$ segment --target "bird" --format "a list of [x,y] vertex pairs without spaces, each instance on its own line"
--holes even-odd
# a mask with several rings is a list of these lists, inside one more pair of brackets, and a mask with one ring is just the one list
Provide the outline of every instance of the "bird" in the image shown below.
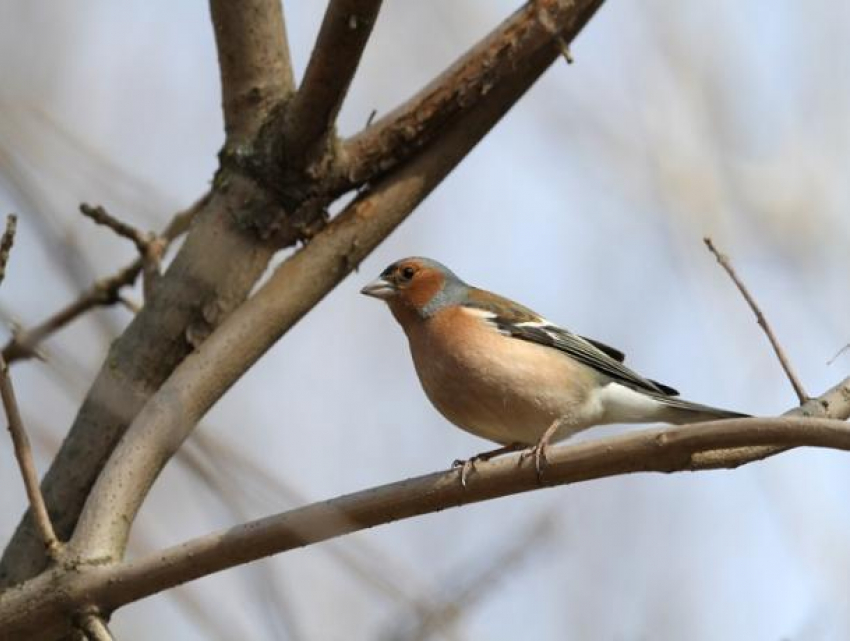
[[467,284],[440,262],[424,257],[409,257],[393,262],[374,280],[361,289],[362,294],[385,301],[407,337],[416,373],[427,397],[442,416],[459,428],[502,446],[455,463],[461,467],[461,481],[464,485],[475,462],[520,449],[534,455],[538,477],[543,473],[548,446],[593,426],[608,424],[658,422],[684,424],[749,416],[745,414],[682,400],[675,389],[638,374],[624,364],[625,357],[622,351],[554,324],[527,307],[499,295]]

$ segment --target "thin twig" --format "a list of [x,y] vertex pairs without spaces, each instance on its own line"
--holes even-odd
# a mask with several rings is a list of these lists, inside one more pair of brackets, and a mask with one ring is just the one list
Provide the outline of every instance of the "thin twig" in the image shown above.
[[160,276],[160,266],[162,257],[168,245],[168,241],[151,232],[142,232],[131,225],[119,220],[110,214],[101,206],[92,206],[82,202],[79,208],[81,213],[97,224],[105,226],[113,230],[116,234],[133,242],[142,258],[143,282],[144,297],[148,299],[154,284]]
[[118,235],[129,240],[134,243],[140,255],[145,256],[149,253],[149,245],[155,235],[148,233],[144,233],[129,224],[119,220],[107,212],[103,206],[93,206],[86,203],[81,203],[79,207],[80,212],[97,224],[107,227],[113,231]]
[[7,218],[6,228],[0,241],[0,283],[1,285],[5,277],[5,272],[14,240],[17,224],[17,217],[13,214],[9,214]]
[[[23,425],[7,364],[0,354],[0,393],[8,422],[8,427],[13,443],[15,454],[38,530],[50,558],[56,560],[60,545],[56,536],[39,486],[38,477],[33,458],[30,443]],[[13,243],[16,229],[16,217],[10,214],[7,219],[7,226],[0,242],[0,284],[5,276],[5,270]]]
[[[77,299],[32,328],[14,332],[12,338],[3,348],[2,355],[7,363],[38,356],[37,347],[47,338],[83,314],[97,307],[112,305],[120,301],[120,291],[124,288],[132,285],[144,267],[144,260],[140,257],[110,276],[96,282]],[[210,196],[206,194],[189,208],[176,214],[160,235],[166,246],[186,231],[192,219]]]
[[755,315],[759,325],[763,330],[771,344],[778,359],[798,397],[801,404],[810,399],[792,368],[788,358],[758,305],[733,268],[728,257],[717,249],[709,237],[705,237],[704,241],[708,249],[716,258],[718,262],[734,282]]
[[99,613],[93,612],[86,612],[79,616],[78,622],[78,626],[82,631],[88,641],[113,641],[114,638],[105,622]]
[[570,65],[574,63],[574,59],[568,44],[563,37],[557,37],[556,42],[562,55],[566,61]]
[[841,348],[826,364],[828,366],[832,365],[842,354],[850,348],[850,342]]

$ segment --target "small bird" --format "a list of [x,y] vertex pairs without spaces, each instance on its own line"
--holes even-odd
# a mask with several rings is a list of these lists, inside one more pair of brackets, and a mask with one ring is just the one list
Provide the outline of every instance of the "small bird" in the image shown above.
[[361,289],[362,294],[384,300],[406,334],[418,377],[429,400],[446,419],[464,430],[504,446],[475,456],[463,463],[460,480],[466,485],[466,477],[475,461],[526,448],[534,454],[538,475],[542,472],[548,445],[595,425],[618,423],[662,422],[680,424],[748,416],[679,399],[677,390],[639,375],[624,365],[624,353],[604,344],[573,333],[550,322],[528,308],[493,293],[466,284],[444,265],[428,258],[412,257],[393,262],[372,282]]

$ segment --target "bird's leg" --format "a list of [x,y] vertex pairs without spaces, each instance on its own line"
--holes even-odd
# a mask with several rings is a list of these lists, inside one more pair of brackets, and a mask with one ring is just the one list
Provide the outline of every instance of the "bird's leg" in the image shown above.
[[492,450],[479,453],[466,460],[461,459],[455,460],[452,464],[452,468],[461,468],[461,472],[460,477],[462,486],[466,488],[468,475],[474,468],[474,464],[479,461],[487,461],[497,456],[523,449],[528,446],[522,443],[517,442]]
[[542,481],[542,474],[547,462],[547,452],[551,440],[555,434],[564,424],[563,418],[558,418],[549,426],[534,446],[523,453],[523,457],[534,455],[535,467],[538,477],[538,481]]

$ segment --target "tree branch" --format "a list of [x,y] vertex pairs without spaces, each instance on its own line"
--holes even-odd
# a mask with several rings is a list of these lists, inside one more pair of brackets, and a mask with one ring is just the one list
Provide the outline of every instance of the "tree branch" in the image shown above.
[[[743,447],[822,447],[850,451],[850,426],[840,420],[783,417],[735,419],[644,431],[556,447],[550,452],[542,485],[531,457],[512,456],[479,463],[465,488],[460,484],[458,470],[435,473],[365,490],[285,512],[194,539],[139,560],[108,565],[77,566],[74,573],[50,571],[0,596],[0,630],[8,634],[47,636],[55,626],[60,626],[67,610],[85,598],[108,611],[191,580],[264,557],[394,521],[540,488],[638,472],[670,472],[704,470],[696,455],[705,451],[736,451]],[[729,464],[740,464],[735,456]]]
[[[289,228],[278,230],[287,213],[278,196],[257,183],[241,166],[228,160],[240,156],[274,106],[275,99],[283,102],[292,88],[280,0],[252,0],[236,3],[225,0],[210,1],[222,73],[225,120],[228,130],[226,149],[209,198],[203,204],[185,242],[140,312],[113,345],[75,420],[44,479],[42,489],[58,535],[63,539],[71,534],[88,493],[111,452],[145,402],[193,348],[202,342],[213,328],[245,299],[282,241],[295,242],[300,232]],[[0,561],[0,589],[37,574],[44,566],[45,558],[33,535],[32,521],[25,515]]]
[[0,285],[4,281],[6,269],[14,242],[17,226],[17,217],[13,214],[7,215],[6,227],[0,239]]
[[139,254],[145,256],[149,251],[149,246],[153,236],[152,234],[142,232],[131,225],[120,220],[111,215],[101,206],[93,206],[86,203],[82,203],[79,208],[80,212],[95,223],[109,228],[119,236],[129,240],[135,245]]
[[[30,443],[23,424],[7,364],[0,354],[0,394],[8,422],[8,427],[13,443],[14,450],[29,502],[41,540],[50,558],[56,560],[60,546],[48,514],[38,483],[38,476],[32,454]],[[14,215],[8,215],[6,228],[0,240],[0,285],[4,279],[6,268],[15,237],[17,220]]]
[[263,353],[360,263],[419,203],[447,175],[558,56],[558,49],[550,43],[522,66],[517,67],[489,92],[476,109],[453,122],[431,146],[355,201],[308,244],[279,267],[275,274],[191,355],[177,369],[137,417],[102,472],[86,504],[71,544],[78,555],[117,559],[122,555],[134,517],[160,471],[206,411]]
[[15,455],[24,483],[31,510],[34,516],[35,525],[48,556],[53,560],[57,558],[60,546],[50,519],[39,485],[39,480],[32,454],[30,443],[23,425],[7,364],[0,355],[0,393],[8,421],[8,427],[13,443]]
[[[333,133],[335,122],[377,18],[383,0],[332,0],[327,8],[317,40],[300,87],[294,97],[287,113],[285,138],[289,155],[308,156],[315,149],[323,147]],[[302,158],[295,161],[303,164]]]
[[[850,415],[850,376],[817,398],[811,398],[805,403],[783,414],[787,417],[832,418],[847,419]],[[733,450],[706,451],[695,454],[695,462],[703,469],[732,468],[779,454],[789,448],[783,446],[758,446],[737,448]]]
[[781,345],[772,330],[766,318],[752,295],[737,274],[728,257],[716,249],[711,238],[705,237],[704,242],[709,250],[715,257],[720,266],[725,270],[747,302],[756,317],[757,322],[764,332],[771,344],[775,353],[793,388],[799,399],[801,405],[805,403],[809,398],[802,385],[792,368],[790,362]]
[[239,2],[228,0],[210,0],[210,10],[215,33],[222,88],[222,99],[227,141],[228,145],[243,145],[251,141],[267,118],[271,110],[290,96],[294,88],[294,83],[281,0],[243,0]]
[[602,0],[572,2],[568,0],[538,0],[526,4],[413,97],[343,144],[341,152],[339,183],[333,188],[340,192],[372,180],[406,160],[440,136],[442,129],[462,114],[475,111],[493,89],[523,68],[532,67],[541,56],[547,59],[547,66],[559,55],[561,43],[571,41],[602,4]]
[[[119,301],[121,289],[132,285],[143,269],[144,263],[143,258],[139,257],[131,263],[112,275],[96,282],[76,300],[29,330],[15,332],[10,340],[3,348],[2,355],[8,363],[35,356],[41,342],[83,314],[97,307],[111,305]],[[203,207],[210,194],[207,194],[187,209],[176,214],[159,236],[167,243],[162,251],[166,251],[168,244],[186,232],[197,211]]]

